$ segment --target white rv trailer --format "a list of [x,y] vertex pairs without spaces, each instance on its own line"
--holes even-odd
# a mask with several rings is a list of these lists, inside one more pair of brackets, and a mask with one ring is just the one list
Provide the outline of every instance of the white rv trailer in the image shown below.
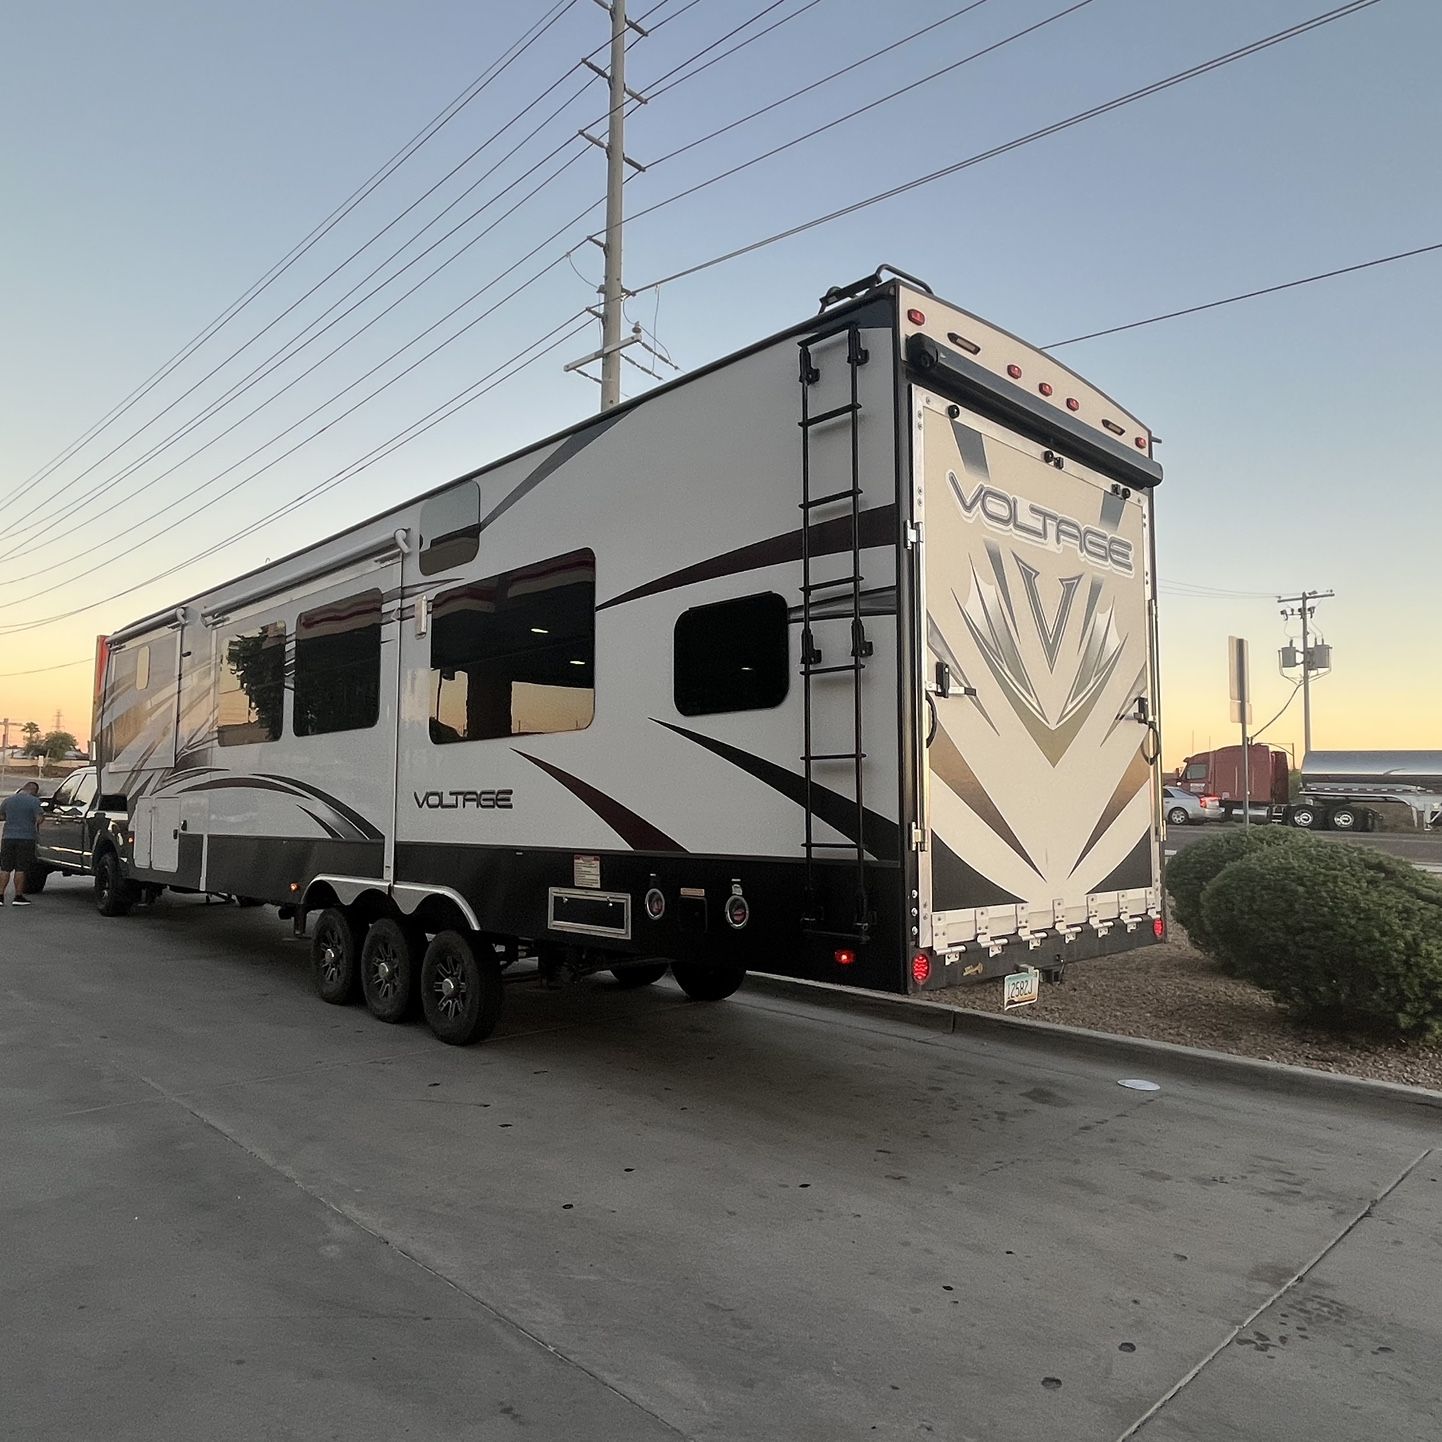
[[166,886],[277,903],[312,930],[317,987],[328,1000],[348,1000],[358,983],[376,1014],[394,1020],[416,993],[443,1040],[471,1041],[494,1025],[507,961],[532,954],[550,971],[610,970],[637,985],[671,969],[693,997],[727,996],[750,969],[902,993],[1134,948],[1163,935],[1152,492],[1161,475],[1146,427],[1046,353],[940,300],[911,277],[877,274],[825,296],[820,314],[760,343],[112,635],[103,671],[100,789],[126,817],[94,861],[101,909],[119,911]]

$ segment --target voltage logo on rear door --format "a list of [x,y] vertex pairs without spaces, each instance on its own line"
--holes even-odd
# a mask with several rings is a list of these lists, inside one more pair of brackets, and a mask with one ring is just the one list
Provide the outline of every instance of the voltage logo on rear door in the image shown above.
[[1133,550],[1131,542],[985,483],[978,483],[969,496],[955,472],[950,471],[948,480],[964,516],[973,521],[978,515],[994,529],[1032,541],[1055,552],[1071,549],[1087,560],[1129,576],[1133,574]]

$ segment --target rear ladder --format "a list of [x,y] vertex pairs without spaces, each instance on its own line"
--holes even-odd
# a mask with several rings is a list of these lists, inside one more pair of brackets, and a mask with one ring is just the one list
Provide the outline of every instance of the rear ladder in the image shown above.
[[[860,570],[860,504],[862,495],[859,448],[860,405],[858,371],[868,358],[858,325],[852,323],[800,341],[802,496],[801,674],[803,679],[805,908],[802,923],[809,934],[861,942],[869,937],[872,921],[865,876],[862,675],[874,647],[866,637],[862,616],[862,576]],[[851,764],[854,780],[853,841],[816,841],[813,806],[816,765]],[[817,678],[849,676],[852,690],[852,742],[850,750],[819,752],[815,748],[813,684]],[[817,582],[812,577],[812,545],[817,513],[844,504],[850,509],[850,568],[844,575]],[[849,426],[849,485],[813,496],[812,436],[817,427],[843,421]],[[846,363],[849,369],[849,402],[814,414],[811,410],[812,389],[822,375],[813,357],[813,349],[844,334],[846,338]],[[816,877],[817,852],[837,852],[854,865],[853,908],[844,924],[826,916]],[[850,619],[850,659],[828,664],[815,640],[815,621]],[[850,610],[817,617],[818,599],[834,599],[839,593],[850,599]]]

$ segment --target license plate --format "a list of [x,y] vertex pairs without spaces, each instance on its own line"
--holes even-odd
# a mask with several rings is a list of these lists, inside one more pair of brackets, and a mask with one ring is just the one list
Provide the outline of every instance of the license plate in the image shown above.
[[1039,999],[1040,972],[1034,968],[1021,972],[1007,975],[1004,979],[1004,1010],[1008,1010],[1035,1003]]

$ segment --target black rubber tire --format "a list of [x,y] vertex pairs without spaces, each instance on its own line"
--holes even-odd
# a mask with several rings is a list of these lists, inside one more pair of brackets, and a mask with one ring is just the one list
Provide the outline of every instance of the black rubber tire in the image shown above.
[[138,892],[134,884],[125,878],[119,859],[114,851],[106,849],[95,862],[94,878],[96,907],[101,915],[109,917],[126,916],[138,899]]
[[669,967],[669,963],[663,961],[645,963],[611,969],[611,974],[616,984],[622,989],[636,989],[656,983],[664,977]]
[[1334,809],[1331,813],[1329,819],[1330,828],[1340,831],[1357,831],[1362,829],[1360,813],[1354,808],[1347,806],[1343,806]]
[[418,991],[419,968],[424,945],[424,934],[413,926],[391,918],[382,918],[372,923],[365,937],[360,956],[360,977],[362,994],[368,1010],[380,1021],[393,1024],[406,1020],[413,1011]]
[[39,894],[44,891],[51,872],[50,868],[42,866],[38,866],[27,871],[25,884],[26,894]]
[[1291,820],[1294,827],[1310,830],[1318,829],[1320,825],[1320,818],[1315,808],[1308,806],[1298,806],[1293,809]]
[[1189,814],[1184,808],[1175,807],[1167,812],[1167,821],[1169,825],[1180,826],[1187,825],[1190,819]]
[[484,948],[479,956],[472,939],[457,931],[442,931],[432,938],[422,960],[420,978],[422,1007],[427,1022],[439,1041],[462,1047],[483,1039],[494,1030],[502,1009],[504,992],[500,966],[490,948]]
[[312,978],[318,996],[327,1003],[344,1006],[354,1000],[359,986],[360,974],[359,960],[363,941],[362,929],[350,913],[341,907],[328,907],[316,920],[311,943]]
[[687,997],[694,1001],[709,1002],[724,1000],[736,992],[745,980],[746,969],[743,965],[734,963],[707,964],[691,962],[672,962],[671,969],[673,976]]

